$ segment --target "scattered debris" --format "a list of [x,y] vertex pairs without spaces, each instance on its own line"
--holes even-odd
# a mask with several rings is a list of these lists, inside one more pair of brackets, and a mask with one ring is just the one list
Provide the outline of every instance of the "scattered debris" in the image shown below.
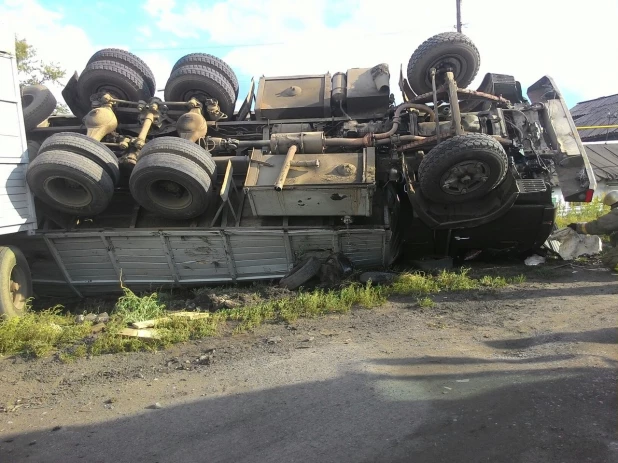
[[525,265],[530,266],[536,266],[545,263],[546,260],[545,257],[538,255],[534,255],[530,256],[524,260]]
[[164,407],[158,402],[156,402],[156,403],[147,407],[149,409],[161,409]]
[[467,383],[471,380],[467,379],[463,379],[461,380],[456,380],[456,382],[461,383]]
[[62,429],[62,426],[55,426],[52,430],[52,432],[54,432],[58,431]]
[[119,335],[129,337],[135,337],[145,339],[158,339],[158,333],[153,329],[143,329],[123,328],[119,333]]
[[97,324],[92,326],[91,331],[91,333],[95,334],[100,332],[104,330],[106,326],[106,324],[104,323],[99,323]]
[[108,323],[110,318],[110,317],[107,312],[103,312],[103,313],[97,315],[95,319],[95,323]]
[[169,314],[170,316],[175,317],[179,317],[188,318],[192,320],[202,319],[210,317],[210,313],[206,312],[188,312],[182,311],[184,312],[174,312]]
[[359,280],[361,283],[365,284],[370,281],[375,284],[391,283],[395,279],[396,274],[387,272],[372,271],[368,272],[365,272],[360,275]]
[[280,337],[271,337],[267,339],[267,343],[270,344],[276,344],[281,342],[282,340],[282,338]]
[[566,227],[557,231],[550,236],[549,240],[555,241],[559,243],[558,253],[563,260],[572,260],[580,256],[587,255],[594,255],[599,254],[602,250],[602,242],[600,237],[595,235],[581,235],[570,228]]
[[197,363],[201,364],[202,365],[210,365],[212,361],[212,359],[210,355],[203,355],[198,358]]
[[162,317],[164,318],[153,319],[139,322],[135,322],[131,323],[131,327],[137,329],[141,329],[152,328],[161,323],[165,321],[169,321],[171,319],[168,317]]

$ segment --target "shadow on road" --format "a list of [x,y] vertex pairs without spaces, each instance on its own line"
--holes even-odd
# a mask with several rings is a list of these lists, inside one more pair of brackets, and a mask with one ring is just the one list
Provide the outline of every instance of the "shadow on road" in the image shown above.
[[565,342],[580,342],[610,344],[618,344],[618,328],[605,328],[601,329],[581,332],[568,332],[544,334],[531,337],[502,340],[485,341],[484,343],[489,346],[498,349],[521,349],[543,344]]
[[[231,462],[338,462],[527,462],[615,462],[618,455],[612,446],[616,425],[615,368],[525,368],[530,359],[521,360],[521,369],[510,365],[503,371],[483,371],[474,366],[465,376],[469,381],[458,383],[453,375],[413,373],[420,369],[413,365],[428,359],[398,359],[394,367],[383,361],[362,363],[362,371],[346,373],[332,379],[215,397],[158,410],[146,410],[138,415],[98,424],[35,432],[14,436],[12,442],[0,442],[0,461],[13,462]],[[457,364],[459,360],[444,358],[443,363]]]

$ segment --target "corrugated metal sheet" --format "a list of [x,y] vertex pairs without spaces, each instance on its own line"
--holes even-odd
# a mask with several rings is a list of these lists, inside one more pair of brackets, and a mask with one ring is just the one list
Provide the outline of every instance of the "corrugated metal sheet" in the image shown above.
[[597,180],[613,180],[618,179],[618,143],[611,144],[584,144],[588,158],[593,168]]
[[120,288],[120,274],[124,283],[133,289],[184,284],[266,279],[281,277],[301,258],[310,255],[325,257],[332,252],[341,251],[359,268],[381,266],[389,257],[390,233],[384,229],[356,229],[344,230],[312,229],[302,230],[244,229],[235,228],[223,230],[202,231],[193,229],[189,230],[160,231],[134,230],[38,233],[34,236],[14,235],[1,240],[6,244],[15,244],[23,249],[32,265],[34,283],[46,288],[50,285],[63,285],[73,289],[76,294],[91,294],[101,287],[99,294],[113,288]]
[[[570,110],[572,116],[577,127],[585,126],[614,125],[618,124],[618,94],[616,94],[591,100],[580,102]],[[607,129],[591,129],[579,130],[580,137],[585,141],[590,140],[618,139],[618,128],[611,128]]]
[[0,234],[5,234],[28,230],[34,230],[36,226],[36,220],[33,201],[25,180],[25,173],[28,161],[19,87],[14,57],[0,50],[0,115]]

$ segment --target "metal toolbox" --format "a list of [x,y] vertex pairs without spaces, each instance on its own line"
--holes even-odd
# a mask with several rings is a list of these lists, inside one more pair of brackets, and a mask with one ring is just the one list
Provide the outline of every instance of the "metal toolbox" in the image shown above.
[[257,149],[253,150],[244,186],[244,190],[250,203],[254,215],[259,216],[371,216],[373,194],[375,190],[375,148],[366,148],[360,153],[298,154],[294,157],[301,164],[309,164],[318,160],[320,166],[302,167],[291,167],[281,191],[276,191],[274,185],[282,168],[285,159],[284,155],[264,155]]

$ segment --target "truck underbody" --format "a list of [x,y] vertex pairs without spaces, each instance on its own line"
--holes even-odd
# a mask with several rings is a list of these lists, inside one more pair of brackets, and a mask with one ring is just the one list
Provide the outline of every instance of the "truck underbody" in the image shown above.
[[[544,77],[528,89],[529,101],[522,96],[520,84],[511,76],[488,73],[477,91],[466,89],[479,67],[466,53],[479,52],[464,35],[446,32],[426,41],[411,57],[407,77],[399,76],[403,103],[395,104],[388,67],[384,64],[325,75],[260,78],[256,99],[253,81],[244,103],[234,112],[238,84],[233,71],[209,55],[195,53],[179,60],[166,85],[165,100],[154,97],[154,84],[145,70],[106,50],[68,83],[63,94],[75,117],[54,116],[26,132],[38,153],[31,153],[26,179],[36,198],[38,229],[33,233],[2,236],[1,243],[23,249],[38,293],[46,294],[69,289],[79,296],[118,290],[120,281],[137,288],[281,278],[303,258],[343,253],[357,268],[388,267],[399,257],[462,256],[479,251],[520,253],[540,248],[553,229],[555,209],[550,192],[558,179],[566,201],[591,201],[595,180],[564,100],[551,78]],[[117,75],[124,67],[137,73],[131,83]],[[93,164],[90,174],[80,166]]]

